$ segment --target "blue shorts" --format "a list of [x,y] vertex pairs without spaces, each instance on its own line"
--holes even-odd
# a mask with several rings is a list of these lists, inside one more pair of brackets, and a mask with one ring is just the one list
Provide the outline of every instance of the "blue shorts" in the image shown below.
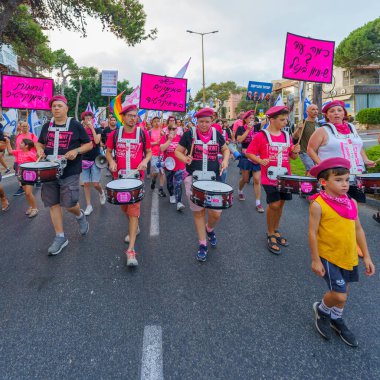
[[93,183],[100,182],[101,174],[101,169],[94,163],[90,168],[86,169],[82,169],[82,182],[85,183]]
[[353,270],[347,270],[339,267],[331,263],[322,257],[321,260],[326,272],[324,278],[326,280],[329,290],[334,291],[340,293],[347,293],[347,283],[354,282],[358,282],[359,280],[358,266],[353,267]]
[[261,170],[261,168],[259,164],[256,164],[251,161],[246,157],[242,155],[239,160],[238,167],[242,170],[246,170],[256,172]]

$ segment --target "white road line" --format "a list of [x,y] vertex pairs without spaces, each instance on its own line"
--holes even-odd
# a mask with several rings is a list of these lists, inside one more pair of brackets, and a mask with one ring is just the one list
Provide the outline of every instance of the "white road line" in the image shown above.
[[162,342],[162,330],[161,326],[153,326],[145,326],[144,330],[143,343],[142,361],[141,370],[141,380],[163,380],[163,365]]
[[159,234],[159,197],[157,192],[153,192],[152,197],[151,215],[150,224],[150,236],[158,236]]

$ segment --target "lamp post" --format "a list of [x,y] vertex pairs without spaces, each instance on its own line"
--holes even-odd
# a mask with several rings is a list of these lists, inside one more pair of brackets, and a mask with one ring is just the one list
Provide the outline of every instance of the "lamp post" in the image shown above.
[[203,107],[205,107],[206,100],[205,97],[205,80],[204,61],[204,35],[217,33],[218,31],[218,30],[210,32],[202,33],[189,30],[187,30],[188,33],[197,34],[201,36],[202,50],[202,69],[203,85],[202,83],[203,89]]

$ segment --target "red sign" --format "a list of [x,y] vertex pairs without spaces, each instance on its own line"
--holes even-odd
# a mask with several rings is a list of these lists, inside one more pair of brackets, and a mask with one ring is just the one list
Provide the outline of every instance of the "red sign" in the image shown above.
[[141,78],[139,108],[144,109],[166,111],[183,112],[187,111],[186,110],[187,79],[162,76],[144,73],[142,73]]
[[2,108],[15,108],[22,109],[45,110],[50,110],[49,103],[50,98],[53,96],[54,87],[54,83],[53,79],[47,78],[36,78],[19,76],[3,75],[1,76],[2,96],[1,104]]
[[335,42],[303,37],[289,33],[287,33],[282,77],[284,78],[310,82],[328,83],[332,83],[334,52]]

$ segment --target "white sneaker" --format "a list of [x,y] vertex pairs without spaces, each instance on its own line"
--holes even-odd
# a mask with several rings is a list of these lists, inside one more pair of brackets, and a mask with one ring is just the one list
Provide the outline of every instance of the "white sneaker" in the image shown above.
[[173,196],[170,196],[170,202],[171,204],[175,204],[176,202],[175,195],[171,195]]
[[104,189],[100,195],[99,193],[100,203],[102,205],[104,205],[106,202],[106,195],[104,191]]
[[88,205],[85,210],[84,213],[84,215],[88,216],[93,212],[93,208],[92,205]]
[[[128,243],[129,243],[130,239],[129,234],[127,234],[125,238],[125,242]],[[140,229],[138,225],[138,227],[136,237],[140,234]]]
[[177,205],[177,211],[183,211],[181,210],[185,209],[185,205],[181,202],[178,202]]

